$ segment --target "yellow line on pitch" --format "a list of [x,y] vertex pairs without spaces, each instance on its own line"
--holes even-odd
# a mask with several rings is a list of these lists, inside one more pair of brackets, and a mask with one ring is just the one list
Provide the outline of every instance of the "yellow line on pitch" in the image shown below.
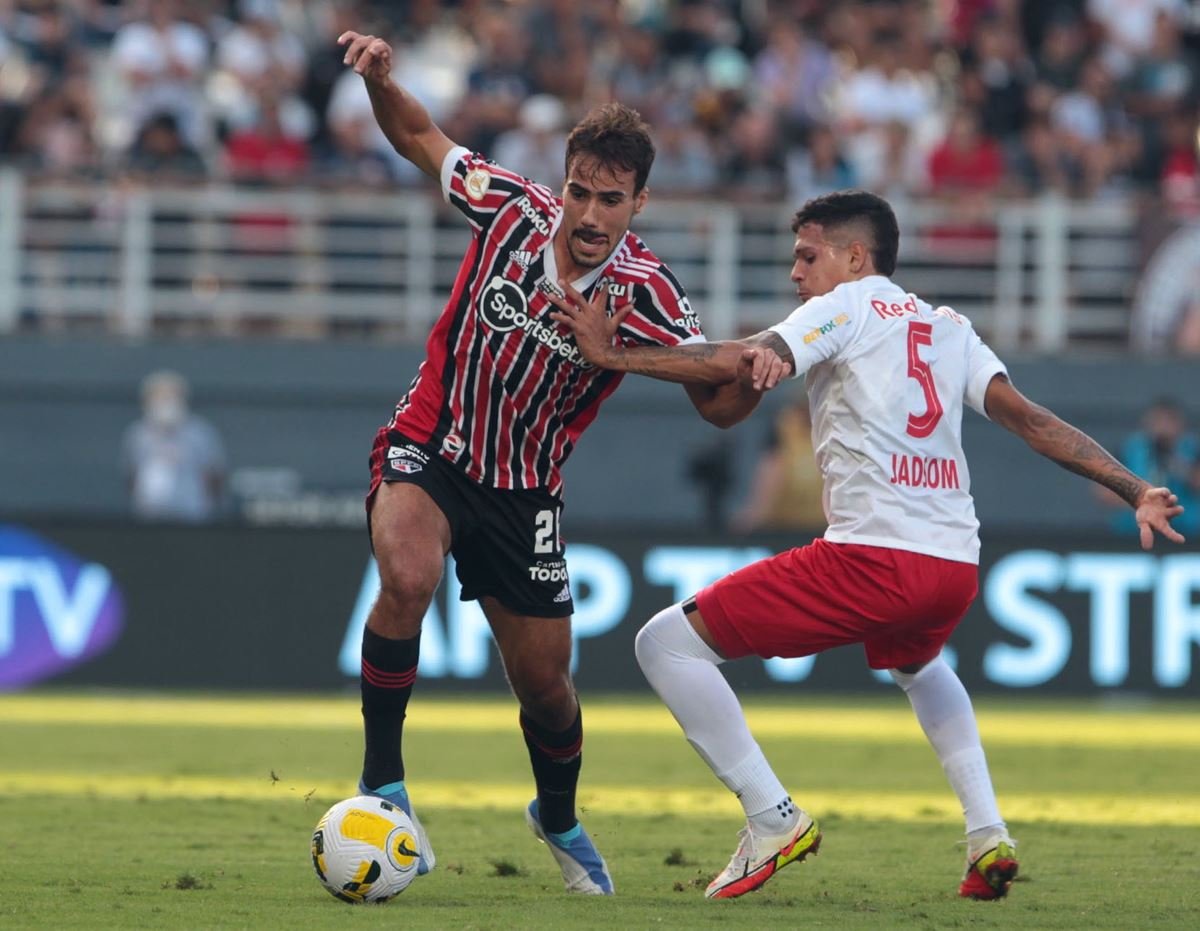
[[[16,695],[0,698],[0,722],[44,725],[213,727],[326,730],[355,730],[361,725],[357,701],[349,699],[303,698],[185,698],[157,695],[143,697],[41,696]],[[980,726],[986,745],[1061,746],[1133,749],[1142,748],[1200,748],[1200,713],[1161,713],[1152,708],[1133,710],[1029,710],[980,712]],[[808,704],[799,696],[794,707],[756,706],[750,700],[747,715],[758,738],[787,737],[917,744],[925,740],[906,704],[898,700],[895,708],[880,709],[833,706],[825,700]],[[446,701],[416,697],[405,730],[448,733],[504,732],[516,727],[516,705],[502,700]],[[591,735],[680,736],[678,726],[659,704],[615,704],[596,702],[585,707],[585,729]]]
[[[0,796],[51,796],[119,800],[144,799],[179,800],[225,799],[243,801],[311,801],[316,814],[326,805],[353,792],[353,783],[345,780],[283,781],[276,783],[260,778],[11,771],[0,773]],[[1038,794],[1002,795],[1000,801],[1007,819],[1014,822],[1028,821],[1139,826],[1200,826],[1200,794],[1163,799],[1100,793]],[[612,786],[599,790],[580,790],[579,801],[583,809],[617,815],[739,816],[737,802],[723,789]],[[962,815],[951,793],[837,791],[807,793],[797,800],[815,814],[838,812],[843,817],[900,821],[959,821]],[[423,810],[523,809],[531,797],[532,785],[514,783],[413,781],[411,787]]]

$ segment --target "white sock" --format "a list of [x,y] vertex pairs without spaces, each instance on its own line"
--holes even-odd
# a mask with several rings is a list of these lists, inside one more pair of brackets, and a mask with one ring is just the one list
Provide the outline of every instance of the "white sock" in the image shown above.
[[1002,833],[1006,826],[1000,815],[970,699],[961,681],[942,658],[938,657],[913,675],[891,670],[892,677],[907,694],[916,716],[939,759],[954,791],[962,804],[968,835],[978,836],[987,829]]
[[681,605],[676,604],[656,614],[638,633],[635,644],[636,656],[645,676],[681,726],[686,737],[720,780],[738,796],[754,833],[770,835],[784,833],[796,825],[799,813],[750,733],[738,699],[717,667],[723,660],[698,635],[686,617]]

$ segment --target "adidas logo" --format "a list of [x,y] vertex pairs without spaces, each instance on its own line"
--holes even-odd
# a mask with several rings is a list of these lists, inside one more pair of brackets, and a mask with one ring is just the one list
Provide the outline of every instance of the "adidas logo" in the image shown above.
[[564,584],[562,590],[554,597],[553,602],[556,603],[563,603],[570,600],[571,594],[569,584]]
[[527,270],[534,260],[534,255],[532,251],[526,250],[512,250],[509,254],[510,260],[519,266],[524,270]]

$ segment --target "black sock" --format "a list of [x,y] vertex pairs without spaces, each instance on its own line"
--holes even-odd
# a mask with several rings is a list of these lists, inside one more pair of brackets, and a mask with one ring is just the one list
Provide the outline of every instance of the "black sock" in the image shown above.
[[405,778],[401,751],[402,728],[417,671],[420,636],[407,639],[388,639],[365,627],[363,636],[361,673],[360,678],[365,743],[362,779],[370,790]]
[[540,822],[545,831],[556,834],[568,831],[576,825],[575,806],[576,791],[581,765],[582,726],[581,712],[577,713],[574,723],[566,730],[561,732],[550,731],[535,722],[522,711],[520,721],[531,762],[537,788]]

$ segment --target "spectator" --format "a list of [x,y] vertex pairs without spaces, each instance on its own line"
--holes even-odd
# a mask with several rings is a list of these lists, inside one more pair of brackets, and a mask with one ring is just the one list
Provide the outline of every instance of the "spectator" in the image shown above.
[[273,106],[283,135],[291,139],[306,141],[315,133],[315,118],[312,110],[299,94],[306,74],[307,52],[300,38],[282,29],[280,0],[240,0],[238,7],[243,21],[222,38],[217,48],[218,82],[220,106],[226,121],[234,131],[244,131],[259,121],[259,101],[266,96],[274,98]]
[[521,105],[518,118],[519,126],[500,135],[491,154],[498,163],[536,182],[550,186],[557,186],[562,179],[566,152],[566,136],[562,129],[567,118],[565,108],[559,99],[548,94],[536,94],[526,99]]
[[1128,172],[1140,146],[1128,118],[1115,94],[1115,86],[1106,66],[1098,56],[1093,56],[1083,66],[1079,86],[1074,90],[1060,96],[1051,107],[1050,118],[1061,146],[1068,156],[1080,166],[1083,177],[1083,188],[1079,193],[1090,196],[1108,189],[1122,186],[1128,179]]
[[802,136],[809,126],[828,121],[827,98],[835,76],[835,64],[828,48],[807,36],[798,25],[785,19],[773,26],[768,35],[767,46],[753,62],[754,83],[763,103],[772,107],[780,119],[784,133],[790,138]]
[[1153,45],[1156,22],[1161,13],[1179,23],[1187,12],[1186,0],[1088,0],[1087,13],[1096,24],[1101,34],[1101,55],[1106,66],[1116,78],[1123,78],[1131,72],[1139,58],[1147,53]]
[[608,96],[637,110],[647,119],[653,122],[659,119],[671,91],[669,60],[662,50],[660,36],[649,23],[643,21],[628,26],[621,31],[618,54],[604,66],[601,82]]
[[1200,214],[1200,161],[1197,156],[1200,143],[1200,126],[1195,109],[1181,107],[1167,117],[1163,131],[1163,165],[1159,180],[1159,191],[1165,203],[1168,219],[1175,221],[1197,218]]
[[[1160,397],[1144,412],[1140,429],[1129,436],[1121,445],[1120,460],[1129,469],[1153,484],[1169,482],[1185,511],[1172,522],[1184,535],[1200,530],[1200,514],[1196,509],[1196,493],[1200,488],[1200,447],[1194,434],[1188,431],[1184,413],[1177,401],[1169,397]],[[1114,529],[1123,534],[1137,535],[1137,527],[1125,502],[1098,485],[1097,492],[1105,502],[1122,508],[1113,518]]]
[[901,68],[896,36],[885,34],[878,38],[868,64],[848,76],[834,91],[834,111],[837,129],[843,138],[848,158],[861,178],[871,177],[878,173],[875,167],[886,148],[885,130],[890,123],[903,123],[909,126],[911,143],[921,147],[929,130],[929,122],[939,122],[932,74],[909,72]]
[[741,534],[762,530],[822,530],[826,524],[823,496],[823,477],[816,462],[811,433],[811,422],[807,398],[800,398],[781,409],[774,420],[761,457],[755,467],[748,500],[732,519],[731,529]]
[[970,52],[967,56],[965,78],[970,78],[969,85],[978,89],[972,103],[977,104],[982,130],[987,136],[1002,141],[1015,138],[1024,126],[1027,117],[1026,96],[1035,74],[1034,68],[1025,56],[1017,33],[999,17],[988,16],[978,22]]
[[485,15],[480,25],[482,41],[482,57],[470,73],[458,120],[461,129],[455,128],[456,136],[464,146],[479,152],[491,152],[497,135],[515,126],[521,102],[533,92],[528,63],[530,38],[514,20],[496,10]]
[[837,136],[829,126],[817,123],[809,130],[806,146],[790,150],[787,159],[787,184],[790,202],[802,204],[813,198],[833,191],[857,187],[859,182],[853,168],[842,153]]
[[1150,49],[1136,61],[1124,85],[1126,104],[1129,113],[1136,123],[1144,146],[1141,163],[1141,178],[1153,184],[1162,174],[1165,158],[1167,120],[1174,113],[1196,98],[1197,82],[1197,64],[1193,55],[1184,49],[1178,25],[1172,17],[1161,13],[1156,20],[1154,36]]
[[182,138],[175,115],[168,111],[151,116],[144,124],[126,157],[126,169],[131,176],[144,181],[175,182],[195,182],[203,179],[207,173],[206,166],[199,153]]
[[1073,88],[1078,82],[1081,69],[1086,56],[1087,38],[1083,23],[1077,17],[1064,13],[1056,16],[1048,22],[1037,56],[1035,69],[1037,80],[1061,92]]
[[781,191],[785,190],[785,171],[777,125],[769,112],[759,109],[746,109],[737,116],[730,128],[729,150],[721,172],[723,193],[728,197],[764,200],[777,200]]
[[160,370],[147,376],[142,385],[142,417],[127,428],[122,445],[123,464],[131,495],[132,513],[140,519],[203,522],[214,518],[220,513],[226,469],[224,448],[218,433],[208,422],[189,412],[187,383],[178,373]]
[[946,137],[932,152],[929,159],[929,180],[931,193],[944,198],[961,200],[995,192],[1001,183],[1004,167],[1000,146],[982,132],[978,115],[970,109],[960,108],[952,119]]
[[149,0],[147,19],[128,23],[116,34],[112,52],[114,61],[127,85],[127,94],[121,102],[119,117],[126,122],[125,137],[128,142],[136,138],[147,121],[157,113],[168,112],[174,115],[181,134],[189,146],[200,150],[207,144],[209,136],[206,109],[201,86],[208,60],[208,38],[202,30],[178,17],[178,0]]
[[657,153],[649,182],[656,196],[678,194],[704,194],[713,189],[717,175],[717,166],[712,150],[703,134],[689,123],[668,121],[656,125],[654,135]]

